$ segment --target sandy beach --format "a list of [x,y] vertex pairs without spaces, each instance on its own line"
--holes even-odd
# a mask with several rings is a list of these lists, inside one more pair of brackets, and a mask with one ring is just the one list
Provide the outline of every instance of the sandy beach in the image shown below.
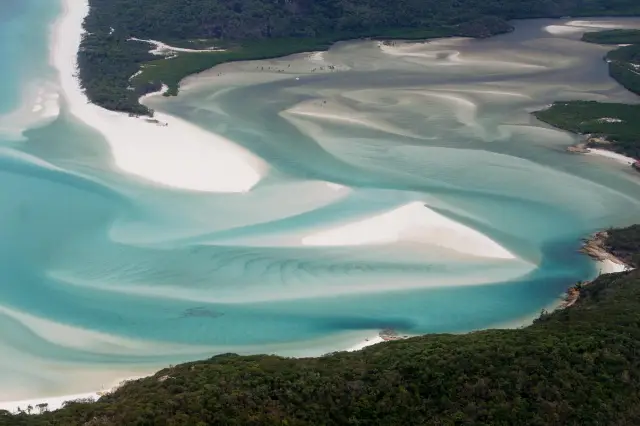
[[150,122],[143,118],[134,118],[121,113],[109,111],[90,103],[81,89],[77,76],[77,53],[83,34],[82,23],[89,9],[87,1],[63,0],[64,12],[54,26],[51,61],[60,74],[61,86],[67,109],[73,116],[102,133],[109,145],[115,166],[123,171],[153,183],[185,190],[207,192],[246,192],[257,184],[268,168],[262,160],[228,140],[175,117],[159,113],[154,118],[159,122]]
[[611,151],[600,149],[588,148],[588,151],[587,155],[593,155],[602,157],[610,159],[622,164],[626,165],[630,165],[634,164],[637,160],[633,158],[622,155]]

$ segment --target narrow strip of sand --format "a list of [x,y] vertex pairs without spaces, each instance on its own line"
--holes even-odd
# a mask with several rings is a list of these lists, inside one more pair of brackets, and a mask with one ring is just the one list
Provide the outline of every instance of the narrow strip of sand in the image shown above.
[[631,165],[638,161],[633,158],[625,156],[621,154],[615,153],[616,152],[600,149],[588,148],[587,155],[594,155],[611,159],[622,164],[627,165]]
[[155,55],[165,55],[170,54],[174,52],[195,53],[199,53],[216,52],[225,51],[225,49],[219,49],[214,47],[203,49],[197,49],[183,48],[172,46],[162,42],[155,40],[141,39],[132,37],[127,40],[147,43],[152,45],[156,48],[149,52]]
[[222,137],[204,130],[188,122],[166,114],[156,114],[155,121],[132,117],[125,114],[109,111],[89,102],[80,85],[77,75],[77,54],[83,35],[83,21],[89,10],[88,0],[62,0],[64,11],[54,26],[51,62],[59,70],[61,86],[68,111],[83,122],[101,132],[109,144],[115,165],[123,171],[148,181],[165,186],[186,190],[209,192],[246,192],[256,185],[268,168],[263,161],[245,149]]

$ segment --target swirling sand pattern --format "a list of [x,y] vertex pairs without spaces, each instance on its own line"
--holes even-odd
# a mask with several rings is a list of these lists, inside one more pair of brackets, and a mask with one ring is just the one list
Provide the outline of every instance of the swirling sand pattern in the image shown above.
[[[232,181],[217,186],[205,180],[221,176],[212,170],[194,192],[154,182],[121,161],[125,149],[147,148],[149,167],[154,166],[154,141],[131,138],[114,149],[113,132],[103,136],[77,120],[71,105],[62,105],[62,115],[54,122],[23,133],[25,141],[5,140],[0,151],[0,360],[0,400],[86,391],[170,363],[224,352],[314,355],[344,348],[382,328],[393,327],[408,333],[458,332],[525,320],[556,301],[568,284],[595,274],[593,263],[576,253],[581,236],[600,227],[632,223],[640,212],[640,186],[630,170],[605,159],[567,155],[562,149],[576,138],[538,123],[528,113],[558,98],[629,100],[630,96],[609,78],[601,58],[604,48],[579,42],[577,32],[544,29],[559,22],[522,22],[515,33],[484,41],[454,39],[420,43],[342,42],[326,52],[265,61],[228,64],[187,80],[178,99],[149,98],[144,101],[187,131],[157,146],[184,150],[171,166],[177,182],[186,182],[190,156],[214,155],[219,144],[236,144],[257,172],[237,193]],[[206,137],[210,146],[194,152],[194,137]]]

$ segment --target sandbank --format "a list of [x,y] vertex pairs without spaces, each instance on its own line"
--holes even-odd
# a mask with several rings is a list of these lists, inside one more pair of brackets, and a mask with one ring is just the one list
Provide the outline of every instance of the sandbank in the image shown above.
[[77,54],[83,34],[83,21],[89,10],[88,1],[63,0],[64,12],[54,25],[51,61],[60,73],[61,86],[68,111],[78,119],[102,133],[109,145],[115,166],[123,171],[152,183],[184,190],[208,192],[246,192],[256,185],[266,171],[266,164],[248,151],[226,139],[173,116],[157,113],[154,121],[144,118],[129,117],[125,114],[110,111],[90,103],[81,88],[77,76]]
[[156,55],[167,55],[173,52],[197,53],[218,52],[225,51],[225,49],[221,49],[213,47],[208,48],[204,49],[195,49],[183,48],[171,46],[165,43],[155,40],[141,39],[132,37],[127,40],[147,43],[152,45],[156,47],[149,53]]
[[623,272],[631,269],[629,266],[620,261],[615,261],[611,259],[605,259],[598,261],[598,264],[600,269],[600,273],[605,274],[610,273],[614,273]]
[[308,246],[343,246],[389,244],[402,240],[423,243],[446,248],[468,255],[482,257],[505,259],[515,259],[514,255],[494,241],[477,231],[460,223],[450,219],[428,208],[420,202],[416,201],[407,204],[391,211],[375,216],[317,232],[302,238],[302,244]]
[[574,34],[608,29],[633,28],[633,26],[622,23],[610,21],[604,21],[573,20],[560,24],[550,25],[543,28],[548,33],[555,35]]
[[631,165],[638,161],[633,158],[625,156],[621,154],[616,153],[612,151],[600,149],[588,148],[587,155],[594,155],[611,159],[622,164],[627,165]]

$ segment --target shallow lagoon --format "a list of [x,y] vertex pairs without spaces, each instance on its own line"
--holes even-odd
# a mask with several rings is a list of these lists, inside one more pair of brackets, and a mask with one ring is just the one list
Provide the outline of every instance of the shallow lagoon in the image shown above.
[[[268,164],[260,182],[249,192],[217,194],[167,188],[118,170],[106,139],[68,113],[63,102],[57,120],[21,114],[33,128],[20,139],[7,135],[0,143],[0,268],[4,278],[0,286],[1,400],[90,391],[167,364],[224,352],[316,355],[348,347],[388,326],[406,333],[453,332],[524,324],[555,303],[570,283],[595,276],[597,267],[576,251],[582,237],[600,228],[635,223],[640,215],[640,181],[631,169],[605,159],[567,154],[563,149],[577,138],[539,123],[528,113],[558,99],[594,99],[604,101],[637,101],[609,78],[602,57],[607,48],[578,42],[580,32],[560,31],[561,21],[536,20],[518,23],[516,32],[484,41],[458,39],[384,45],[371,41],[340,43],[324,54],[301,55],[268,61],[227,64],[188,80],[178,99],[148,98],[154,109],[184,119],[247,149]],[[438,213],[483,234],[484,241],[444,226],[433,231],[412,214],[393,214],[416,202],[428,205],[435,221]],[[42,57],[42,86],[56,85],[55,75]],[[49,36],[43,31],[37,44],[23,47],[41,53]],[[375,220],[369,229],[353,231],[364,220]],[[640,24],[640,20],[616,20],[626,26]],[[174,143],[190,148],[188,136]],[[492,243],[514,256],[505,258]],[[42,19],[41,15],[22,15],[23,19]],[[9,111],[26,102],[16,99]]]

